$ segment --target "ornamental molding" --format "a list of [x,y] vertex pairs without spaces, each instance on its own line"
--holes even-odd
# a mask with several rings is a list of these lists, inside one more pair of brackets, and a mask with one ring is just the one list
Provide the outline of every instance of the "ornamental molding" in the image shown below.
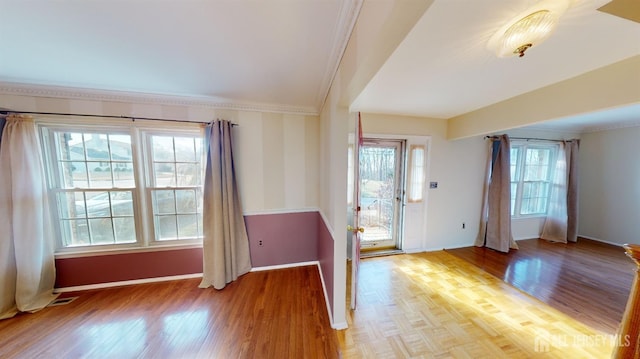
[[[115,91],[68,87],[56,86],[0,82],[0,95],[12,95],[94,101],[104,101],[161,105],[178,106],[199,107],[215,109],[279,113],[303,115],[319,115],[318,109],[311,106],[299,106],[280,104],[249,103],[228,101],[213,97],[168,95],[120,91]],[[13,109],[17,111],[25,109]]]

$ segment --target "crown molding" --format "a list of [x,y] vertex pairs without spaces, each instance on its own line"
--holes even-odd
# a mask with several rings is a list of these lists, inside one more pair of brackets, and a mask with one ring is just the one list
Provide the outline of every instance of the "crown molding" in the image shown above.
[[640,118],[631,121],[619,122],[604,126],[588,126],[584,128],[583,133],[591,133],[605,131],[622,129],[636,127],[640,127]]
[[319,115],[318,109],[310,106],[299,106],[276,104],[234,102],[213,97],[199,96],[186,96],[106,90],[45,85],[4,82],[0,82],[0,95],[12,95],[68,99],[98,101],[106,101],[162,105],[185,106],[201,107],[215,109],[279,113],[303,115]]
[[334,31],[335,35],[333,41],[332,49],[329,57],[329,61],[324,73],[319,91],[316,97],[316,107],[318,111],[322,108],[340,64],[358,17],[364,0],[345,0],[342,1],[338,20]]
[[559,133],[564,134],[581,134],[623,129],[627,128],[640,127],[640,116],[639,118],[631,120],[609,122],[609,123],[594,125],[570,125],[554,128],[556,127],[550,127],[543,124],[532,125],[525,128],[517,128],[513,130],[532,130],[541,132],[545,132],[557,134]]

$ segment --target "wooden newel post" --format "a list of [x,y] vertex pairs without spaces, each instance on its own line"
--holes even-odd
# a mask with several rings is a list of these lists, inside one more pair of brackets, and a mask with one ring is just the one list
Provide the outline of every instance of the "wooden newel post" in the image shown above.
[[625,244],[624,247],[628,256],[635,262],[637,266],[630,294],[624,314],[618,332],[618,344],[614,349],[613,358],[618,359],[640,359],[640,245],[632,244]]

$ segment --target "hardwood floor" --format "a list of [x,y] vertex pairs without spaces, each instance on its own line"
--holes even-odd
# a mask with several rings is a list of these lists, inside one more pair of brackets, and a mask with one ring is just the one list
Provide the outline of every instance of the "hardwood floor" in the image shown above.
[[[0,321],[0,358],[368,358],[608,358],[615,343],[609,333],[586,324],[585,316],[603,324],[623,299],[614,299],[610,290],[623,297],[623,289],[599,288],[594,279],[622,287],[635,268],[630,259],[612,253],[599,260],[589,259],[588,251],[601,252],[597,243],[563,246],[521,242],[521,249],[508,256],[522,256],[522,261],[505,264],[502,278],[517,278],[532,275],[531,283],[513,282],[546,294],[548,302],[584,306],[575,318],[506,283],[495,274],[489,274],[486,268],[501,268],[495,253],[458,250],[458,255],[476,258],[477,266],[446,251],[367,258],[361,261],[358,310],[347,312],[348,330],[331,330],[317,267],[310,266],[247,274],[221,291],[197,289],[198,279],[139,285],[67,294],[79,298],[67,305],[50,307],[38,312]],[[570,301],[585,295],[587,289],[593,291],[604,289],[603,300]],[[548,251],[564,253],[564,261],[547,254],[537,259],[531,251]],[[567,278],[578,282],[564,288]],[[606,264],[620,262],[620,268]],[[584,308],[599,308],[586,313]]]
[[446,251],[467,261],[562,312],[597,330],[610,334],[616,333],[626,305],[636,266],[633,261],[626,256],[623,248],[591,240],[580,238],[578,242],[566,244],[549,242],[537,239],[518,241],[519,249],[506,254],[485,248],[470,247]]
[[220,291],[197,288],[199,279],[139,285],[68,294],[80,297],[67,305],[50,307],[33,314],[22,314],[14,318],[0,321],[0,358],[322,358],[337,358],[339,350],[335,332],[330,326],[317,267],[308,266],[274,271],[249,273]]

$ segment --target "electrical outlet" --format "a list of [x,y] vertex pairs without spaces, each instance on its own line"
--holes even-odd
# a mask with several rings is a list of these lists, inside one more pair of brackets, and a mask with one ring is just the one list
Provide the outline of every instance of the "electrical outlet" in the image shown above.
[[261,240],[258,241],[259,246],[263,246],[263,241]]
[[430,181],[429,188],[433,189],[437,189],[438,187],[438,182],[431,182]]
[[464,222],[462,222],[462,229],[466,229],[466,223]]

